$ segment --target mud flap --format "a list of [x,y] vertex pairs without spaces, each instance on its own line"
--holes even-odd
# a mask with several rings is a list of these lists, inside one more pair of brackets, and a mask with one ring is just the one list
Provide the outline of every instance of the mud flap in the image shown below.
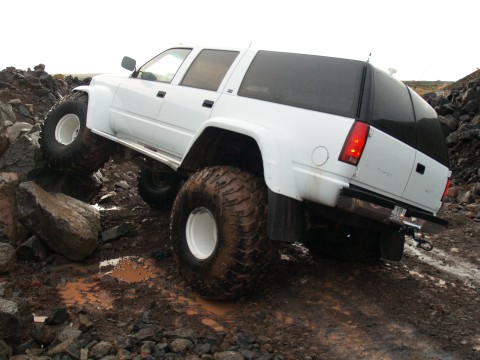
[[405,240],[405,234],[397,230],[392,230],[387,230],[381,233],[380,238],[380,243],[381,257],[384,259],[394,261],[401,261],[403,255]]
[[268,223],[267,228],[269,238],[276,241],[293,242],[301,241],[304,238],[306,226],[305,221],[305,210],[302,202],[296,200],[273,192],[269,188],[268,193]]

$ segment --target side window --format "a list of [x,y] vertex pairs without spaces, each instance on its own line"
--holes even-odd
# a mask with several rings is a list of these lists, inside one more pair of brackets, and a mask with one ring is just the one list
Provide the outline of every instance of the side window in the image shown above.
[[162,53],[151,60],[141,67],[136,77],[145,80],[156,81],[170,83],[185,59],[191,51],[191,49],[179,48],[173,48],[175,49],[170,49]]
[[415,115],[417,123],[417,149],[427,155],[448,167],[449,165],[447,149],[445,144],[444,137],[437,114],[433,108],[415,92],[413,90],[409,89],[414,107]]
[[410,96],[406,85],[397,80],[387,73],[374,68],[374,89],[373,106],[371,124],[374,126],[413,147],[416,148],[416,133],[414,113]]
[[259,51],[250,66],[243,80],[238,93],[242,96],[312,110],[350,117],[354,118],[357,112],[358,102],[363,71],[363,63],[356,61],[309,55],[264,51]]
[[190,67],[180,85],[197,88],[215,91],[218,89],[226,73],[238,55],[239,52],[219,50],[202,50]]

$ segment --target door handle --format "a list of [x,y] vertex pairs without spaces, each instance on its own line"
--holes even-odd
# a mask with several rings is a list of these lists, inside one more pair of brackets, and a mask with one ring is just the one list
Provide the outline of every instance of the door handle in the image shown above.
[[157,95],[155,96],[162,98],[164,98],[166,94],[166,92],[164,91],[158,91]]
[[201,105],[204,107],[208,108],[212,108],[214,104],[214,101],[210,100],[204,100],[203,104]]
[[416,170],[416,172],[423,175],[425,171],[426,167],[423,165],[419,163],[417,163]]

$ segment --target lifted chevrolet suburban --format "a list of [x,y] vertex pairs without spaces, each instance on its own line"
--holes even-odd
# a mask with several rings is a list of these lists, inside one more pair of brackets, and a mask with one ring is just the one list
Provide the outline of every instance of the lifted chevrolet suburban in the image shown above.
[[367,62],[328,57],[271,51],[177,47],[165,51],[138,68],[134,59],[125,57],[121,65],[132,72],[127,76],[102,75],[94,77],[90,85],[76,88],[73,94],[53,107],[45,119],[41,135],[42,150],[51,167],[65,171],[93,172],[111,157],[136,161],[141,167],[138,186],[139,193],[149,205],[171,210],[171,245],[178,269],[189,285],[203,296],[217,299],[238,297],[258,284],[272,259],[275,241],[302,242],[312,251],[343,259],[401,259],[406,234],[424,243],[420,234],[442,230],[448,223],[436,216],[448,186],[450,174],[444,138],[435,111],[418,95],[401,82]]

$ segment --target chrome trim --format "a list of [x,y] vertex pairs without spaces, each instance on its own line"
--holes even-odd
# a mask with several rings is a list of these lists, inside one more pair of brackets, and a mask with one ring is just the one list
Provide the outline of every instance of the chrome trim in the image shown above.
[[152,146],[147,148],[148,145],[134,143],[130,141],[120,139],[107,133],[102,132],[94,129],[91,129],[92,132],[98,135],[106,138],[110,140],[118,143],[139,152],[163,163],[175,170],[177,170],[181,163],[179,159],[174,157],[159,150],[154,150]]

